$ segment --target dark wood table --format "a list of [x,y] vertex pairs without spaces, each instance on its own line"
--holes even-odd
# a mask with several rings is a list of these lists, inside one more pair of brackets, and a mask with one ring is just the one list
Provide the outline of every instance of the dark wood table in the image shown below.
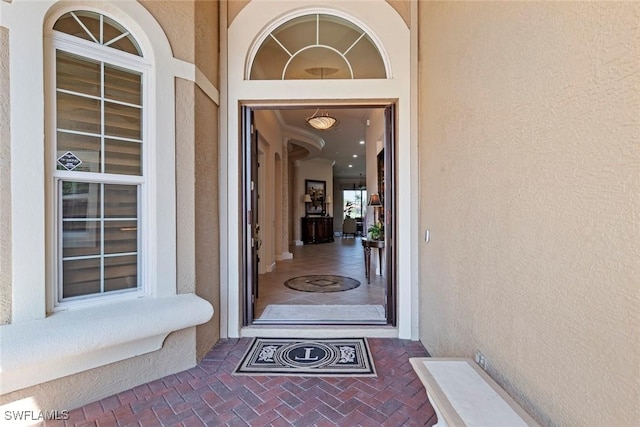
[[371,248],[377,248],[378,250],[379,261],[380,275],[382,275],[382,253],[384,249],[385,245],[384,240],[374,240],[362,237],[362,243],[364,251],[365,271],[367,283],[370,283],[370,264]]

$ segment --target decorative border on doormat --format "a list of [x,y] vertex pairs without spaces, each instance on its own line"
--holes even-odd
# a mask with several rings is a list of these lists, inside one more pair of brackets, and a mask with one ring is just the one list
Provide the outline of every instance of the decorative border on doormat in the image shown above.
[[377,376],[374,363],[366,338],[318,339],[255,338],[232,375],[256,375],[315,376],[330,376],[373,377]]

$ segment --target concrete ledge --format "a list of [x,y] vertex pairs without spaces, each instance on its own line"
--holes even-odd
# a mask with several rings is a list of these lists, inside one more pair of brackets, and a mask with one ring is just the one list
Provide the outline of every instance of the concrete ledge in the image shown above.
[[461,427],[471,425],[525,427],[539,426],[491,377],[470,359],[458,358],[410,358],[410,362],[426,389],[428,398],[435,410],[438,418],[437,427]]
[[57,312],[43,319],[0,326],[0,394],[3,394],[160,349],[167,335],[172,332],[205,323],[213,316],[213,307],[206,301],[193,294],[185,294],[168,297],[158,298],[150,297],[83,309]]

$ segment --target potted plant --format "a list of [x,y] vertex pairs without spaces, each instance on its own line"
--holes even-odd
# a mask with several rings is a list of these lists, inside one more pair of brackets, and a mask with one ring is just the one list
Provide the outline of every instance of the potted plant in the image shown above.
[[368,228],[368,232],[369,232],[372,240],[384,240],[384,227],[382,223],[383,222],[378,221],[377,222],[373,224]]
[[355,203],[352,201],[347,201],[344,209],[345,217],[347,218],[351,218],[351,216],[352,212],[355,207]]

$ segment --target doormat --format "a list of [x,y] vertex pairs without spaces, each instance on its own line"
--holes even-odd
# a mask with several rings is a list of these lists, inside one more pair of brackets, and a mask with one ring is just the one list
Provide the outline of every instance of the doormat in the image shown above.
[[333,275],[308,275],[291,278],[284,282],[285,286],[295,290],[307,292],[333,292],[344,291],[356,288],[361,285],[359,281],[349,277]]
[[241,361],[233,373],[235,375],[260,375],[309,376],[333,376],[372,377],[376,376],[375,368],[366,338],[322,339],[297,339],[255,338]]
[[385,308],[381,305],[318,305],[298,304],[294,305],[278,304],[268,304],[260,316],[255,321],[279,321],[294,322],[298,321],[309,322],[329,322],[333,321],[340,322],[362,322],[375,321],[377,322],[386,321]]

